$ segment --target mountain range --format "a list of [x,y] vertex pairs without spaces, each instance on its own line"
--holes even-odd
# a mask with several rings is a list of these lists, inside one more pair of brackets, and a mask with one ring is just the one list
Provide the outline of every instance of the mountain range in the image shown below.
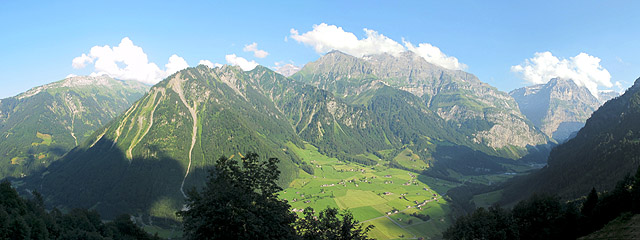
[[[309,143],[321,154],[367,166],[388,166],[457,183],[468,181],[456,178],[488,174],[499,175],[517,168],[531,168],[526,164],[545,162],[548,149],[556,140],[562,141],[586,123],[576,136],[552,150],[547,167],[528,176],[516,179],[504,191],[504,202],[538,191],[554,192],[566,197],[576,197],[592,186],[605,189],[621,176],[619,169],[636,167],[637,131],[631,122],[636,121],[638,82],[623,95],[606,103],[597,111],[603,100],[615,94],[602,94],[600,100],[569,79],[552,79],[549,83],[515,90],[508,94],[486,84],[470,73],[438,67],[411,52],[356,57],[335,50],[299,69],[285,69],[288,77],[262,66],[246,71],[234,66],[210,68],[203,65],[179,71],[150,88],[141,84],[102,77],[74,77],[33,89],[20,95],[0,101],[0,126],[6,139],[0,142],[0,149],[5,151],[7,176],[12,176],[20,189],[40,191],[49,205],[63,209],[82,207],[96,210],[109,220],[122,212],[165,219],[176,219],[175,212],[182,209],[186,191],[203,186],[209,170],[219,156],[238,159],[248,152],[257,152],[261,157],[279,157],[280,185],[285,187],[302,173],[303,157],[289,148],[303,149]],[[424,164],[412,164],[402,160],[405,155]],[[581,187],[574,189],[570,179],[575,179]],[[611,171],[610,178],[602,176]]]
[[119,81],[106,76],[88,77],[69,77],[63,80],[34,88],[16,96],[0,100],[0,178],[9,177],[20,177],[42,169],[81,143],[97,129],[108,123],[113,118],[119,115],[144,94],[149,87],[136,81]]
[[585,122],[598,107],[608,100],[617,96],[617,92],[602,92],[599,99],[591,93],[586,87],[577,85],[573,80],[569,79],[554,78],[545,84],[540,84],[526,87],[514,90],[509,93],[517,102],[522,113],[537,127],[547,135],[560,142],[564,141],[584,126]]
[[[546,144],[549,139],[534,127],[519,111],[513,98],[480,81],[471,74],[439,68],[408,52],[399,56],[379,55],[358,58],[336,51],[327,54],[288,78],[262,66],[249,71],[230,66],[211,68],[202,65],[177,72],[154,86],[125,112],[95,132],[81,144],[41,173],[26,178],[25,188],[38,190],[46,196],[49,203],[62,208],[73,206],[95,209],[108,218],[124,212],[146,214],[157,217],[174,219],[176,210],[181,209],[185,191],[202,185],[207,175],[206,171],[220,155],[233,158],[249,151],[257,152],[260,156],[280,158],[281,184],[286,185],[299,174],[300,157],[288,150],[288,143],[304,149],[304,142],[315,145],[322,154],[367,165],[383,164],[406,169],[419,173],[434,172],[446,177],[451,171],[466,175],[504,172],[504,164],[518,163],[513,160],[528,153],[527,147]],[[408,148],[428,167],[413,167],[393,160]]]
[[367,97],[366,92],[378,83],[413,94],[420,100],[419,104],[434,113],[452,127],[449,132],[464,132],[468,140],[491,148],[495,155],[510,158],[519,158],[527,153],[527,147],[547,144],[548,138],[533,126],[520,112],[514,99],[510,96],[481,81],[473,75],[459,70],[451,70],[434,65],[412,52],[405,52],[395,56],[388,54],[371,55],[358,58],[334,50],[317,60],[306,65],[291,78],[331,92],[350,103],[359,104]]
[[613,188],[618,180],[623,179],[626,174],[633,174],[640,164],[640,108],[640,78],[622,95],[607,102],[595,111],[575,137],[553,149],[548,159],[548,165],[541,170],[513,181],[507,185],[502,202],[514,202],[535,193],[547,193],[556,194],[566,199],[573,199],[585,195],[594,187],[601,191],[607,191]]

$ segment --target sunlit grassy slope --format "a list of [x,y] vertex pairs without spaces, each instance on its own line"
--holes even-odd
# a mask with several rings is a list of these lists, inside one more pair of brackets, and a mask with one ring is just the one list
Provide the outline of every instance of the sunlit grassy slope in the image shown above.
[[[333,158],[320,154],[314,146],[306,144],[304,149],[298,147],[293,144],[287,144],[288,150],[296,154],[300,159],[313,167],[313,175],[300,170],[299,178],[291,182],[290,186],[281,193],[280,197],[289,201],[293,210],[301,214],[301,210],[307,207],[312,207],[317,211],[330,207],[349,210],[358,221],[376,226],[369,236],[379,239],[414,239],[419,237],[432,238],[438,238],[440,234],[450,223],[448,215],[450,211],[449,204],[442,197],[443,192],[456,185],[446,181],[422,176],[418,178],[417,173],[386,167],[384,161],[380,160],[377,166],[366,166]],[[430,219],[425,221],[410,214],[420,214],[429,215]]]

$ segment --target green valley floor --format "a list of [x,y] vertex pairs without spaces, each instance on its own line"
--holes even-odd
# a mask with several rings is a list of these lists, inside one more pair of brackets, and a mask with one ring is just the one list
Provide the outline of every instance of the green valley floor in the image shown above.
[[293,181],[288,188],[281,192],[280,198],[287,199],[293,210],[301,215],[304,208],[311,207],[317,211],[330,207],[349,210],[359,222],[376,226],[369,235],[377,239],[416,239],[420,237],[427,239],[440,237],[442,231],[446,229],[451,221],[448,214],[450,210],[448,202],[442,196],[450,188],[457,184],[438,179],[420,176],[412,172],[391,168],[384,166],[384,162],[371,155],[372,160],[381,161],[377,166],[366,166],[354,163],[341,161],[335,158],[330,158],[319,153],[314,146],[307,144],[304,149],[299,148],[293,144],[288,144],[288,150],[293,151],[305,162],[313,167],[313,175],[301,170],[299,178]]

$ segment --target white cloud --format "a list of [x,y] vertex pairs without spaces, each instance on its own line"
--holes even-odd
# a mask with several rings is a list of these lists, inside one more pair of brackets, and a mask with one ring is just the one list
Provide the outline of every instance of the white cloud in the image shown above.
[[334,25],[329,25],[324,22],[319,25],[314,25],[312,31],[301,34],[295,29],[290,29],[291,38],[299,42],[314,48],[317,53],[325,53],[334,50],[338,50],[354,56],[361,57],[365,55],[388,53],[394,55],[405,51],[405,48],[397,42],[373,30],[364,29],[367,38],[359,39],[353,33],[344,31],[342,28]]
[[214,68],[214,64],[210,61],[208,60],[200,60],[198,64],[199,65],[204,65],[210,68]]
[[312,47],[318,53],[325,53],[335,49],[357,57],[361,57],[367,55],[387,53],[392,55],[396,55],[405,51],[409,50],[424,58],[427,62],[447,68],[457,70],[464,70],[467,66],[459,62],[457,58],[445,55],[440,49],[428,43],[420,43],[417,48],[409,42],[403,41],[403,45],[371,29],[363,29],[365,33],[365,38],[359,39],[355,34],[345,31],[340,27],[333,25],[329,25],[325,23],[314,25],[311,31],[301,34],[295,29],[290,30],[290,37],[299,42]]
[[432,45],[428,43],[420,43],[417,48],[411,43],[407,41],[403,41],[408,50],[413,52],[422,57],[428,62],[437,65],[450,69],[459,70],[465,70],[467,67],[467,65],[459,62],[457,58],[450,56],[445,55],[439,48]]
[[254,43],[247,45],[245,45],[245,47],[243,49],[244,52],[254,52],[254,56],[258,58],[265,58],[269,53],[263,50],[259,50],[257,47],[257,43],[255,41]]
[[109,45],[92,47],[89,54],[84,54],[73,59],[72,64],[73,68],[85,68],[87,63],[93,63],[95,72],[90,75],[97,76],[105,74],[117,79],[130,80],[134,80],[150,84],[154,84],[173,73],[189,66],[184,59],[174,54],[170,57],[169,62],[165,65],[166,71],[159,68],[155,63],[149,62],[146,54],[141,47],[134,45],[132,41],[127,37],[123,38],[118,46],[110,47]]
[[249,71],[254,69],[254,68],[259,64],[254,61],[249,61],[244,58],[236,56],[235,54],[230,54],[225,56],[225,59],[229,64],[239,66],[245,71]]
[[170,75],[176,72],[189,67],[187,63],[183,58],[178,56],[174,54],[169,59],[169,63],[165,64],[166,72],[169,76]]
[[578,85],[587,87],[594,96],[598,97],[598,86],[609,88],[613,87],[610,73],[600,65],[600,59],[585,53],[581,53],[574,57],[567,59],[560,59],[552,55],[552,52],[548,52],[535,53],[533,58],[526,59],[524,63],[517,65],[511,67],[511,71],[521,73],[524,80],[533,84],[540,84],[548,82],[550,79],[558,77],[560,78],[571,79]]
[[222,64],[216,63],[215,64],[208,60],[200,60],[198,64],[199,65],[204,65],[210,68],[221,67],[222,67]]
[[617,81],[613,84],[619,89],[623,89],[622,84],[620,81]]
[[94,59],[91,57],[90,57],[83,53],[81,56],[77,57],[72,60],[72,67],[76,69],[83,68],[86,66],[86,63],[93,63]]

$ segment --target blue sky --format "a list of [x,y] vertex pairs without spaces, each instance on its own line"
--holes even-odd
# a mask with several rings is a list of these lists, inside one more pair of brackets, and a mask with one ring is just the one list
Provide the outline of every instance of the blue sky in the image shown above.
[[[291,29],[296,29],[300,36],[313,31],[323,23],[327,26],[338,28],[346,34],[352,33],[360,40],[368,38],[365,28],[374,31],[408,49],[405,40],[417,48],[421,42],[437,47],[442,54],[466,66],[465,70],[503,91],[507,91],[542,81],[555,74],[580,78],[585,85],[605,89],[621,90],[629,87],[640,74],[640,1],[349,1],[282,1],[278,2],[194,1],[67,1],[60,3],[53,1],[8,1],[0,1],[0,98],[12,96],[36,86],[63,79],[70,74],[85,75],[97,71],[97,56],[90,56],[93,46],[118,46],[125,37],[145,52],[149,63],[155,63],[160,71],[165,71],[169,58],[175,54],[192,66],[203,60],[224,64],[230,63],[226,56],[231,55],[274,68],[277,63],[291,63],[301,66],[318,58],[324,52],[315,50],[319,44],[340,44],[320,31],[304,40],[294,39]],[[72,61],[84,53],[93,59],[82,68],[73,68]],[[269,53],[263,58],[243,48],[256,42],[256,49]],[[520,71],[512,66],[521,65]]]

